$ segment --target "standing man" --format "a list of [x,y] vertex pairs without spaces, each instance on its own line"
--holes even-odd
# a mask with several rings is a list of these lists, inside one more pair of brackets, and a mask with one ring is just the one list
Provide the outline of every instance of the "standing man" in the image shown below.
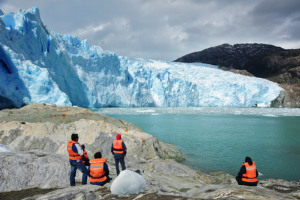
[[121,164],[122,170],[123,172],[126,168],[124,159],[126,156],[126,151],[127,149],[125,144],[121,138],[121,135],[117,133],[116,140],[114,140],[112,145],[111,147],[111,151],[114,156],[116,169],[117,174],[118,176],[120,172],[119,169],[119,161]]
[[78,142],[79,136],[78,138],[78,134],[72,134],[71,138],[72,140],[68,142],[67,146],[67,150],[69,154],[69,159],[71,167],[70,180],[70,184],[71,186],[75,186],[76,185],[75,181],[76,171],[78,169],[83,173],[82,178],[82,185],[85,185],[87,182],[87,177],[89,174],[89,173],[85,165],[83,164],[82,159],[85,159],[83,150],[81,146]]

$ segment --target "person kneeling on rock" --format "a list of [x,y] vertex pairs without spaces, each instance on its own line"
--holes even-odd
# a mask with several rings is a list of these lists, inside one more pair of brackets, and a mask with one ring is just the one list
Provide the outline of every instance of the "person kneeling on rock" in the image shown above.
[[94,158],[96,159],[92,159],[89,161],[90,163],[89,169],[88,169],[90,173],[90,177],[89,180],[92,185],[98,185],[102,186],[106,183],[110,181],[109,172],[109,171],[108,167],[106,163],[107,159],[106,158],[102,158],[102,156],[101,152],[98,152],[94,154]]
[[85,165],[83,164],[82,159],[85,159],[84,154],[84,152],[81,146],[78,142],[79,136],[78,138],[78,134],[72,134],[71,138],[72,140],[68,142],[67,146],[67,150],[69,154],[69,158],[71,167],[70,180],[70,184],[71,186],[75,186],[76,185],[75,181],[76,171],[78,169],[83,173],[82,178],[82,185],[88,184],[87,183],[87,177],[89,174],[89,173]]
[[126,156],[126,151],[127,149],[125,144],[121,138],[121,135],[117,133],[116,140],[114,140],[112,145],[111,147],[111,151],[114,156],[115,162],[116,172],[118,176],[120,172],[119,167],[119,161],[121,164],[122,170],[123,172],[126,168],[124,159]]
[[254,163],[250,157],[246,157],[245,159],[245,163],[243,164],[237,177],[236,178],[237,181],[239,185],[256,186],[257,186],[258,180],[257,181],[258,173],[258,172],[256,168],[255,161]]

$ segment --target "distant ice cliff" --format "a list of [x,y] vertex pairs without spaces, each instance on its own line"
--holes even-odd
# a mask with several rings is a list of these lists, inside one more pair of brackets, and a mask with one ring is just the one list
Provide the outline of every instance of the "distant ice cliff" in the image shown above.
[[5,99],[6,103],[10,102],[17,107],[35,102],[62,105],[72,105],[84,107],[145,107],[149,106],[164,107],[204,106],[223,107],[250,107],[256,104],[266,106],[279,95],[281,88],[276,84],[267,80],[239,75],[223,71],[197,63],[196,65],[153,60],[128,58],[106,51],[97,46],[90,46],[86,39],[81,42],[78,38],[67,34],[63,35],[55,33],[42,24],[38,7],[26,10],[20,10],[15,14],[11,13],[0,16],[0,100]]

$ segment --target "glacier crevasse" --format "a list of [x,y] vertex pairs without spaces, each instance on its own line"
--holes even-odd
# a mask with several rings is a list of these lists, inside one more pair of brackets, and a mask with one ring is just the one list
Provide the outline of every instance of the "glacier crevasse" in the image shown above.
[[0,16],[0,103],[6,101],[17,107],[35,102],[41,103],[87,107],[149,107],[153,106],[162,107],[207,106],[216,107],[250,107],[256,104],[266,106],[279,95],[282,89],[275,83],[263,79],[244,76],[209,67],[205,64],[189,64],[124,57],[105,50],[98,46],[90,46],[87,40],[80,41],[78,37],[71,36],[67,34],[63,35],[55,33],[45,26],[41,20],[38,7],[26,10],[19,10],[16,14],[12,13]]

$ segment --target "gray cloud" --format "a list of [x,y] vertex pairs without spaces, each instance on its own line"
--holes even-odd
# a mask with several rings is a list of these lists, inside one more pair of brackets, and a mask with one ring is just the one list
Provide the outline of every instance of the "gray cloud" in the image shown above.
[[142,0],[127,0],[121,1],[115,0],[105,1],[91,0],[87,1],[75,0],[45,0],[41,1],[31,0],[16,0],[0,1],[0,6],[4,13],[15,12],[20,8],[25,9],[32,7],[39,7],[43,23],[54,31],[62,34],[66,33],[77,36],[81,39],[87,39],[91,45],[98,45],[105,49],[124,56],[169,60],[173,60],[186,54],[225,43],[233,44],[240,43],[264,43],[277,45],[286,48],[300,48],[300,36],[298,32],[300,25],[300,0],[254,0],[250,1],[230,0],[219,1],[215,0],[154,0],[150,1]]
[[2,9],[2,6],[8,1],[6,0],[0,0],[0,9]]

